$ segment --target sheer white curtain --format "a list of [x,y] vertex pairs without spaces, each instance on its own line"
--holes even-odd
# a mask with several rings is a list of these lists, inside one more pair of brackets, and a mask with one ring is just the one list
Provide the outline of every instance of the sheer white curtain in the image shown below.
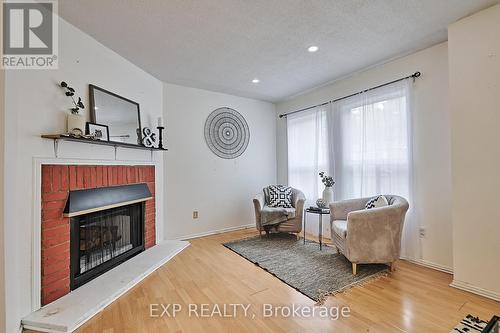
[[319,176],[319,171],[328,171],[328,129],[326,119],[329,106],[319,106],[306,111],[287,116],[288,165],[288,184],[304,192],[307,201],[313,202],[320,197],[323,189]]
[[409,200],[411,207],[406,217],[402,241],[402,256],[414,259],[420,258],[418,231],[413,190],[412,116],[413,108],[412,80],[408,79],[376,89],[333,103],[332,109],[328,115],[329,132],[332,139],[329,148],[332,162],[331,169],[336,181],[334,189],[337,200],[361,197],[367,197],[379,194],[393,194],[402,196]]

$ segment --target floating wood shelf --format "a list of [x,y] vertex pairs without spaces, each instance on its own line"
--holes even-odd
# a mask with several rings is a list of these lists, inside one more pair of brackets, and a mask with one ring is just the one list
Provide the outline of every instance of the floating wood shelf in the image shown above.
[[58,134],[52,134],[48,135],[41,135],[41,137],[45,139],[49,139],[54,141],[54,152],[56,157],[58,157],[58,143],[61,141],[66,141],[77,142],[87,144],[100,145],[111,146],[115,148],[115,160],[116,158],[116,152],[117,148],[125,148],[142,150],[146,150],[151,152],[156,151],[165,151],[169,150],[164,148],[148,147],[134,144],[118,142],[108,141],[103,141],[80,137],[75,137],[66,135]]

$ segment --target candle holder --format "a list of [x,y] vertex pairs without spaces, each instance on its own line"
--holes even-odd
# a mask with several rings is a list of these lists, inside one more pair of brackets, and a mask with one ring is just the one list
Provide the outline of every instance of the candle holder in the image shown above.
[[163,141],[162,137],[162,133],[165,128],[166,127],[160,126],[157,127],[159,134],[159,139],[158,148],[160,149],[164,149],[163,146],[162,139]]

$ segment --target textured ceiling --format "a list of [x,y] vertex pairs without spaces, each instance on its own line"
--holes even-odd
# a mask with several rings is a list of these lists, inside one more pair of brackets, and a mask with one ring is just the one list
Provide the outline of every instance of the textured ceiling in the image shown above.
[[[162,81],[276,102],[388,59],[407,54],[446,40],[448,24],[500,1],[498,0],[61,0],[59,4],[59,13],[65,19]],[[318,45],[320,50],[313,54],[307,52],[307,46]],[[259,84],[250,83],[255,76],[261,80]]]

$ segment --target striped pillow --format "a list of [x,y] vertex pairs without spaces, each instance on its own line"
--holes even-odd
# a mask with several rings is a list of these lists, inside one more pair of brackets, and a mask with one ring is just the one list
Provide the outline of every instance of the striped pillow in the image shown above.
[[380,195],[373,198],[372,198],[366,203],[365,208],[366,209],[378,208],[379,207],[387,206],[389,205],[388,201],[386,197],[382,195]]

